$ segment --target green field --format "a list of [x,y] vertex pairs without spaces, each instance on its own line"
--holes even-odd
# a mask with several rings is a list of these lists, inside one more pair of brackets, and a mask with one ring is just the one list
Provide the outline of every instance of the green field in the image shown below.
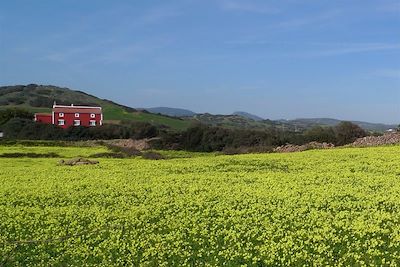
[[[180,158],[155,161],[138,158],[126,159],[99,159],[100,164],[87,166],[57,166],[58,158],[0,158],[0,266],[327,266],[396,266],[400,264],[400,146],[358,149],[352,148],[312,151],[288,154],[260,154],[229,156],[177,153]],[[77,155],[85,156],[104,151],[103,147],[40,147],[0,146],[0,154],[18,152],[57,153],[67,159]]]

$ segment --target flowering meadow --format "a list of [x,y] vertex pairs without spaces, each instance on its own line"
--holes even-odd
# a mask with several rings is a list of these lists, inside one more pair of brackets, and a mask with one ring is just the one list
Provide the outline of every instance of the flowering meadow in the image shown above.
[[56,163],[61,159],[107,151],[101,147],[36,147],[0,146],[0,155],[13,152],[58,153],[61,158],[0,157],[0,266],[395,266],[400,265],[400,146],[319,150],[287,154],[253,154],[228,156],[212,154],[205,154],[161,160],[147,160],[139,158],[122,159],[100,158],[98,165],[60,166]]

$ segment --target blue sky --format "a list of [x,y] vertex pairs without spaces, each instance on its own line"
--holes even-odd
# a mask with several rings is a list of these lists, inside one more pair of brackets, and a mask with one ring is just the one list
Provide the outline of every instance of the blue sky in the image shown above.
[[190,109],[194,111],[226,114],[239,110],[250,112],[270,119],[308,117],[328,117],[400,124],[400,0],[225,0],[133,0],[129,1],[73,0],[1,0],[0,5],[0,85],[36,83],[63,86],[81,90],[134,107],[170,106]]

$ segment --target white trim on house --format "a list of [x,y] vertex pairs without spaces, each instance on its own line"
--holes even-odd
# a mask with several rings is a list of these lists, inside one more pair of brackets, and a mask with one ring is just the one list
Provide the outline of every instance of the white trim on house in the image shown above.
[[80,126],[81,125],[81,121],[79,120],[74,120],[74,124],[72,125],[76,126]]
[[53,108],[72,108],[70,107],[77,108],[91,108],[102,109],[102,107],[86,106],[78,106],[72,105],[68,106],[64,105],[53,105]]
[[103,125],[103,113],[101,113],[100,125]]

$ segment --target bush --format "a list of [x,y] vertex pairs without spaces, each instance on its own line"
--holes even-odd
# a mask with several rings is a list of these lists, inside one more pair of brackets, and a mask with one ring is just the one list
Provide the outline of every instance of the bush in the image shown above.
[[165,159],[165,157],[159,153],[150,151],[148,152],[143,153],[142,158],[152,160],[158,160]]
[[323,142],[336,144],[337,143],[336,134],[333,127],[328,127],[316,126],[312,128],[306,131],[305,130],[304,137],[306,142],[316,142],[323,143]]
[[0,110],[0,125],[2,125],[6,123],[10,120],[14,118],[18,118],[22,119],[33,120],[34,116],[34,114],[26,110],[17,108],[6,108],[8,109]]
[[367,134],[361,127],[353,123],[344,121],[339,124],[335,127],[336,139],[336,145],[345,145],[353,142],[358,138],[365,137]]
[[117,152],[106,152],[102,153],[98,153],[90,155],[89,158],[125,158],[128,156],[123,153]]

